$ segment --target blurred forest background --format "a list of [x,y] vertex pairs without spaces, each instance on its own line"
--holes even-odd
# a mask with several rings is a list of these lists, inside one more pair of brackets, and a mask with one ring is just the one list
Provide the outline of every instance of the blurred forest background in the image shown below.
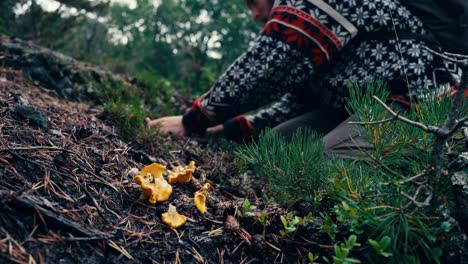
[[0,5],[0,34],[21,38],[66,54],[80,60],[103,66],[116,73],[130,75],[146,83],[164,83],[167,89],[177,89],[180,93],[189,97],[196,96],[207,90],[217,78],[242,52],[255,37],[261,26],[253,22],[242,0],[65,0],[1,0]]

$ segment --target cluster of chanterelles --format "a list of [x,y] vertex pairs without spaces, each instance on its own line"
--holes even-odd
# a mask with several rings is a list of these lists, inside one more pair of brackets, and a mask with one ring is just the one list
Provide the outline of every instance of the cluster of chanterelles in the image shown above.
[[[164,178],[164,173],[167,167],[156,163],[146,166],[139,172],[132,170],[135,175],[134,180],[141,186],[142,192],[140,198],[142,200],[148,200],[148,202],[154,204],[168,200],[173,190],[171,183],[179,183],[184,184],[189,183],[196,168],[194,161],[192,161],[185,167],[181,166],[173,167],[172,170],[167,170],[167,182]],[[170,204],[169,207],[168,212],[162,214],[162,222],[173,228],[178,228],[186,223],[186,217],[178,213],[175,206]],[[206,202],[206,196],[211,185],[207,182],[199,191],[195,192],[194,199],[194,203],[196,207],[201,213],[205,213],[207,211]]]

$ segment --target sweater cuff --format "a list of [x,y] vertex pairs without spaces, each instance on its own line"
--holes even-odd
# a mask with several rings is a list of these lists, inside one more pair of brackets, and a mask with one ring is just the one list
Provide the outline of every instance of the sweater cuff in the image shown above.
[[252,122],[251,122],[243,115],[239,115],[234,118],[229,120],[224,123],[224,134],[226,138],[237,141],[244,141],[248,142],[257,137],[256,130]]
[[183,115],[182,122],[185,128],[189,134],[195,133],[199,134],[203,134],[206,130],[206,128],[219,124],[214,117],[210,116],[202,106],[201,103],[201,98],[197,98],[193,103],[191,108],[188,112]]

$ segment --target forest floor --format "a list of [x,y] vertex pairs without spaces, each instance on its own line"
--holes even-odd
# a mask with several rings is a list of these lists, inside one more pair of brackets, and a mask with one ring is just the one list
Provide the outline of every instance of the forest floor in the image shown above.
[[[280,218],[290,211],[295,215],[304,216],[312,209],[310,204],[298,203],[290,209],[262,201],[265,185],[262,181],[253,181],[248,171],[243,173],[236,167],[232,149],[227,149],[213,141],[194,138],[181,138],[170,135],[158,134],[150,143],[124,142],[114,128],[101,119],[103,112],[96,104],[71,101],[58,97],[54,92],[25,77],[24,70],[14,63],[16,54],[0,49],[0,144],[0,262],[27,263],[270,263],[307,263],[308,252],[330,255],[332,251],[331,241],[311,225],[303,227],[291,235],[281,236],[280,231],[283,227]],[[173,192],[168,201],[153,204],[140,200],[141,189],[129,172],[132,168],[140,169],[154,162],[167,166],[186,165],[195,160],[196,170],[189,184],[173,184]],[[167,211],[169,204],[176,206],[177,211],[188,218],[187,224],[177,229],[172,229],[161,222],[161,214]],[[193,204],[193,195],[206,182],[213,186],[207,198],[208,212],[201,214]],[[248,209],[249,216],[240,217],[236,211],[246,212],[243,204],[246,198],[255,206]]]

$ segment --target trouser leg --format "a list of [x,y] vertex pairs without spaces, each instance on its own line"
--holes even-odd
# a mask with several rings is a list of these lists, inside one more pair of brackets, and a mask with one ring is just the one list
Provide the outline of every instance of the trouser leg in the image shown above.
[[324,108],[320,108],[284,122],[273,128],[274,132],[278,133],[288,139],[291,139],[294,132],[298,129],[307,129],[318,132],[320,134],[324,135],[323,139],[325,146],[324,154],[338,156],[344,158],[354,158],[365,157],[365,151],[370,150],[374,147],[358,129],[358,125],[347,124],[353,118],[341,113],[337,113]]
[[333,112],[328,109],[323,108],[319,108],[284,122],[280,124],[273,128],[274,132],[278,133],[288,139],[291,139],[294,133],[298,129],[308,129],[316,132],[322,135],[326,134],[348,117],[348,115],[344,113],[339,113]]
[[[353,159],[360,158],[369,158],[367,152],[375,149],[375,148],[360,126],[356,124],[348,124],[355,119],[351,116],[329,132],[328,134],[324,136],[323,140],[325,144],[325,153],[328,155],[334,155],[343,158],[349,158]],[[408,107],[398,102],[393,102],[388,105],[396,112],[401,113],[406,113]]]
[[348,123],[353,120],[352,116],[341,123],[335,128],[325,135],[323,139],[325,146],[325,154],[337,156],[343,158],[348,158],[353,159],[366,157],[366,152],[370,150],[374,149],[374,147],[363,133],[359,128],[358,125]]

